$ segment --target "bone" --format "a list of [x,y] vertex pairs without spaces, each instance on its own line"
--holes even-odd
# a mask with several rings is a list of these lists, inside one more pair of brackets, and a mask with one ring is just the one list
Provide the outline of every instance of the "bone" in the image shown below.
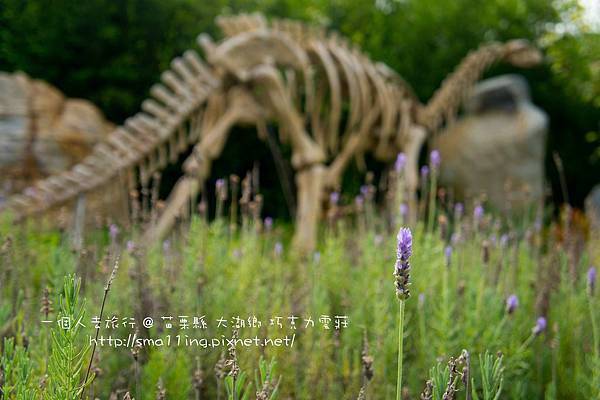
[[[272,20],[269,24],[261,14],[244,14],[216,20],[227,38],[216,43],[206,34],[199,35],[197,40],[206,55],[207,63],[192,49],[171,61],[171,69],[162,73],[161,82],[150,89],[151,97],[142,103],[142,112],[126,120],[105,143],[99,144],[90,155],[69,171],[38,182],[36,196],[15,196],[7,203],[19,213],[26,215],[57,206],[88,191],[97,190],[128,173],[131,187],[136,168],[142,185],[146,190],[151,176],[194,145],[192,153],[184,163],[184,175],[176,184],[165,210],[146,237],[163,237],[180,217],[190,211],[187,207],[198,193],[210,170],[211,162],[222,154],[230,129],[236,124],[254,125],[264,140],[267,123],[277,123],[282,141],[292,145],[292,165],[296,172],[299,206],[294,245],[303,252],[314,248],[321,198],[325,191],[338,188],[345,170],[353,158],[361,166],[366,152],[372,152],[378,160],[389,161],[402,149],[407,155],[406,179],[410,206],[413,211],[419,151],[427,137],[433,135],[443,123],[451,123],[464,97],[489,66],[508,57],[516,45],[489,44],[469,53],[425,106],[421,104],[408,84],[386,65],[372,62],[352,44],[335,33],[327,35],[324,29],[288,20]],[[349,110],[345,126],[342,127],[342,111],[347,103]],[[308,132],[307,120],[312,130]]]
[[202,81],[213,84],[216,84],[217,79],[209,70],[207,66],[203,63],[200,57],[196,51],[191,50],[187,50],[184,54],[184,59],[190,67],[200,78]]
[[150,93],[158,100],[170,108],[173,113],[177,113],[181,111],[180,100],[172,93],[162,85],[156,84],[150,89]]
[[159,104],[159,103],[152,99],[145,99],[142,104],[142,110],[159,120],[160,120],[163,125],[171,125],[172,118],[168,110]]
[[192,100],[194,96],[190,87],[190,86],[185,83],[185,81],[180,80],[174,72],[170,71],[166,71],[161,74],[161,79],[164,84],[170,88],[173,92],[182,97],[186,98],[186,100]]
[[[334,61],[331,56],[322,43],[313,40],[311,47],[321,63],[326,73],[329,85],[330,107],[327,126],[328,130],[327,134],[329,147],[330,151],[335,153],[338,148],[339,125],[341,117],[341,108],[342,104],[341,97],[341,85],[338,73],[335,66]],[[321,109],[315,109],[314,113],[316,118],[320,118]]]

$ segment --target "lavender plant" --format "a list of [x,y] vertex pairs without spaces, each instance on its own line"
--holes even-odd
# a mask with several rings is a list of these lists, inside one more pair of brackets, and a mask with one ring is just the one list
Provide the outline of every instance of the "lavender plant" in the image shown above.
[[82,369],[90,346],[82,343],[80,335],[85,311],[85,302],[80,300],[81,280],[70,274],[64,280],[63,292],[60,296],[58,319],[62,326],[52,329],[52,346],[48,370],[49,381],[47,390],[45,394],[46,398],[53,400],[76,400],[91,382],[91,375],[83,379]]
[[[209,325],[201,335],[219,338],[225,331],[214,326],[218,317],[235,315],[263,317],[263,327],[250,332],[269,338],[294,331],[265,324],[265,317],[296,315],[300,317],[347,314],[350,325],[344,330],[298,327],[294,348],[247,348],[236,354],[239,371],[234,386],[229,367],[217,362],[222,349],[141,348],[133,367],[130,351],[104,350],[100,359],[94,358],[92,371],[101,371],[94,381],[94,397],[120,399],[128,392],[140,400],[156,398],[157,393],[170,398],[213,398],[238,397],[271,396],[269,384],[281,381],[276,390],[279,398],[369,398],[415,398],[428,379],[422,398],[494,398],[498,392],[498,370],[502,370],[501,398],[594,398],[598,387],[597,336],[594,332],[598,314],[595,272],[585,272],[596,260],[553,238],[553,227],[542,231],[519,220],[493,224],[491,210],[465,213],[464,206],[436,197],[435,214],[447,218],[436,225],[427,224],[427,210],[402,240],[394,272],[397,297],[390,296],[388,273],[394,254],[381,250],[398,244],[386,230],[392,223],[376,216],[371,183],[361,196],[361,215],[347,215],[354,209],[341,200],[353,197],[336,195],[333,213],[318,249],[319,256],[301,258],[292,253],[289,243],[290,229],[286,224],[256,220],[260,203],[247,183],[241,185],[240,211],[243,229],[232,229],[233,217],[208,224],[205,210],[188,221],[168,241],[168,248],[152,247],[141,257],[140,239],[124,225],[114,240],[105,230],[87,232],[84,246],[90,260],[85,262],[69,248],[68,231],[61,232],[4,227],[13,237],[9,253],[0,270],[0,337],[15,337],[15,343],[26,343],[31,366],[31,382],[38,383],[44,378],[46,353],[38,301],[45,287],[60,293],[62,276],[76,269],[85,273],[86,313],[97,313],[101,308],[104,279],[109,263],[97,261],[115,254],[113,242],[131,242],[121,260],[120,272],[131,279],[116,279],[104,315],[204,315]],[[471,376],[466,378],[465,364],[441,365],[436,376],[430,376],[431,366],[464,348],[485,356],[473,358]],[[261,357],[279,359],[276,376],[260,363],[256,378],[239,385],[243,371],[253,368]],[[219,379],[202,379],[196,358],[200,358],[206,370],[218,363]],[[52,367],[44,387],[57,386],[57,367]],[[366,330],[370,345],[367,356],[361,350]],[[143,332],[153,339],[163,334],[156,328]],[[502,368],[495,367],[497,350],[503,353]],[[406,301],[411,293],[418,293],[419,302]],[[420,267],[411,271],[408,259]],[[79,338],[74,339],[75,350],[80,348]],[[174,328],[172,334],[189,333]],[[420,248],[413,255],[412,244]],[[52,342],[51,354],[58,354]],[[427,179],[434,179],[432,168]]]
[[31,400],[38,399],[40,395],[39,387],[35,381],[34,365],[27,352],[23,346],[15,345],[14,338],[5,338],[4,341],[2,354],[0,358],[0,375],[3,377],[0,380],[0,398],[8,400]]
[[258,370],[255,371],[255,387],[257,388],[256,395],[256,400],[277,400],[279,392],[279,386],[281,381],[281,377],[278,378],[276,368],[277,364],[274,358],[268,363],[261,357],[259,361],[259,365]]
[[438,150],[433,150],[430,154],[429,161],[431,174],[429,191],[428,218],[428,222],[427,224],[429,232],[433,230],[433,224],[435,220],[436,210],[437,183],[437,179],[441,162],[441,158],[440,154]]
[[401,400],[402,383],[403,355],[404,321],[405,302],[410,296],[410,266],[409,259],[412,254],[412,234],[409,228],[401,228],[398,233],[397,238],[397,252],[394,272],[395,282],[396,296],[399,302],[398,327],[398,366],[396,396],[397,400]]
[[[487,352],[485,355],[479,357],[482,388],[482,400],[495,400],[499,399],[503,389],[504,379],[503,355],[500,353],[495,357]],[[473,390],[472,394],[474,400],[479,400],[480,397],[475,389],[475,385],[473,382]]]

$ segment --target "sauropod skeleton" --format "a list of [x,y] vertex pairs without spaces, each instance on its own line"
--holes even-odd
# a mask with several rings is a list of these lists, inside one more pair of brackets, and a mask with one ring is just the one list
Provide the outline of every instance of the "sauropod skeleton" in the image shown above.
[[380,161],[391,162],[401,150],[407,158],[405,173],[409,204],[413,210],[417,181],[418,155],[425,139],[456,114],[463,99],[489,66],[502,61],[521,67],[529,67],[541,62],[540,52],[523,40],[486,44],[467,55],[426,104],[420,103],[408,85],[385,64],[373,62],[357,48],[336,34],[289,20],[268,20],[258,13],[216,18],[225,36],[217,43],[203,33],[198,38],[205,60],[193,49],[171,61],[171,68],[161,74],[161,82],[151,88],[151,96],[141,104],[142,111],[129,118],[87,157],[71,169],[39,181],[29,190],[11,197],[5,205],[18,219],[32,216],[72,201],[81,194],[101,190],[119,178],[131,189],[151,185],[151,176],[192,148],[191,154],[183,163],[183,175],[176,183],[155,223],[145,233],[145,241],[156,240],[166,235],[179,217],[189,212],[191,202],[197,197],[210,173],[211,164],[222,152],[232,127],[239,124],[255,126],[260,139],[266,138],[267,125],[277,126],[281,141],[291,146],[297,191],[297,207],[294,243],[300,251],[311,251],[315,245],[321,200],[327,192],[338,188],[343,174],[351,160],[370,152]]

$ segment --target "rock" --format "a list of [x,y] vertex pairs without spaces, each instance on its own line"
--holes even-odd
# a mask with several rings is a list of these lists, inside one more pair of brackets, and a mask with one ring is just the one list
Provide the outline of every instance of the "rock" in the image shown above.
[[40,168],[47,174],[53,174],[69,167],[89,154],[93,145],[105,139],[108,133],[113,129],[112,125],[107,123],[100,111],[92,104],[84,100],[74,99],[68,99],[63,104],[63,110],[50,128],[39,131],[34,152]]
[[588,195],[585,200],[585,212],[589,222],[591,231],[595,233],[600,233],[600,183],[599,185],[594,186]]
[[20,81],[12,76],[4,73],[0,73],[0,162],[0,170],[9,166],[14,165],[21,160],[25,145],[27,136],[28,124],[27,112],[28,108],[25,89]]
[[530,102],[528,86],[524,78],[514,75],[505,75],[483,81],[475,87],[465,104],[465,115],[438,135],[433,143],[433,147],[438,149],[442,157],[440,176],[440,183],[452,190],[458,199],[467,200],[484,194],[491,206],[498,209],[521,208],[544,197],[544,161],[548,121],[547,114]]
[[115,126],[107,121],[97,107],[85,100],[67,98],[56,88],[40,80],[35,80],[20,72],[12,74],[0,72],[0,194],[4,195],[20,190],[29,185],[35,180],[54,174],[69,168],[89,154],[95,144],[105,139]]

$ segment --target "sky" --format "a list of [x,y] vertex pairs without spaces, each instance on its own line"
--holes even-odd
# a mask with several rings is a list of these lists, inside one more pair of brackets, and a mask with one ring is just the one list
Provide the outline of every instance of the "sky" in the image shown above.
[[584,17],[587,23],[596,31],[600,30],[600,0],[579,0],[585,9]]

